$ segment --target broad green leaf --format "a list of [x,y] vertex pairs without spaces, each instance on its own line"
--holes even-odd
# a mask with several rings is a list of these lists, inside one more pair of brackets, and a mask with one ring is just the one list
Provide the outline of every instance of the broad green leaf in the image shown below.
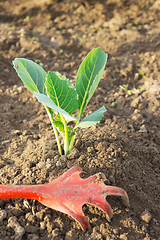
[[107,111],[105,107],[104,106],[102,107],[98,110],[89,115],[79,122],[74,128],[78,128],[77,127],[81,128],[85,128],[90,127],[94,125],[99,122],[100,122],[101,118],[102,120],[103,114],[103,113]]
[[69,114],[63,109],[59,107],[56,106],[56,105],[47,95],[35,92],[34,91],[34,95],[37,97],[38,101],[42,103],[46,106],[52,109],[57,112],[62,114],[67,122],[72,121],[76,121],[77,119],[73,117]]
[[104,70],[106,61],[107,61],[107,54],[103,52],[100,48],[95,48],[88,54],[81,64],[78,71],[76,83],[76,89],[78,96],[79,112],[78,116],[81,117],[82,114],[85,107],[88,103],[94,92],[97,87]]
[[46,92],[47,94],[57,106],[63,109],[70,114],[71,114],[77,110],[78,106],[77,94],[75,88],[75,86],[64,76],[57,72],[48,72],[46,79],[47,79],[45,84],[46,88]]
[[37,64],[34,62],[33,61],[22,58],[16,58],[13,62],[14,67],[16,71],[26,87],[33,93],[36,92],[45,93],[45,88],[44,84],[46,80],[45,78],[47,74],[42,67]]

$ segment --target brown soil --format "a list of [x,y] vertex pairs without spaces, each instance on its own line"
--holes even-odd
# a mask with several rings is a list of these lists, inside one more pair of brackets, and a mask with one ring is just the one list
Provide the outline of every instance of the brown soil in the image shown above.
[[[87,172],[88,176],[102,171],[109,180],[111,184],[125,189],[130,199],[130,209],[126,209],[119,198],[111,197],[107,198],[113,209],[113,217],[111,223],[107,222],[105,214],[99,210],[88,205],[83,208],[91,226],[90,230],[84,233],[75,221],[66,215],[48,208],[37,202],[34,206],[35,216],[32,212],[32,201],[28,200],[29,205],[22,199],[0,200],[0,214],[5,213],[5,217],[0,218],[0,240],[21,239],[34,240],[38,239],[71,240],[97,239],[101,240],[118,239],[130,240],[141,239],[145,240],[160,239],[160,123],[159,119],[160,115],[160,0],[132,0],[128,1],[116,0],[85,1],[81,0],[74,1],[42,0],[20,0],[12,1],[1,0],[0,5],[0,153],[0,184],[36,184],[49,182],[70,168],[77,165]],[[44,108],[23,85],[12,66],[12,60],[17,57],[23,57],[34,60],[40,60],[44,65],[44,70],[57,71],[67,76],[74,83],[79,65],[86,54],[94,47],[100,47],[109,54],[107,65],[102,79],[92,99],[85,110],[84,115],[95,110],[104,105],[108,110],[101,122],[94,127],[79,132],[73,151],[68,159],[59,156],[52,128]],[[17,236],[14,230],[14,222],[20,224],[23,234],[22,238]],[[120,88],[124,84],[128,84],[128,89]]]

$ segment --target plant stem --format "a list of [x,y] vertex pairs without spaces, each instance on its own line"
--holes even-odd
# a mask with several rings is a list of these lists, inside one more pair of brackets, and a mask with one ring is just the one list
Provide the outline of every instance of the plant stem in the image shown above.
[[64,127],[65,133],[64,145],[64,149],[65,155],[68,155],[69,153],[69,140],[68,131],[67,124],[62,114],[60,114]]
[[47,106],[45,107],[50,120],[52,127],[53,128],[56,139],[59,152],[60,155],[62,155],[62,151],[60,142],[57,130],[53,122],[54,122],[52,114],[51,114],[49,109]]
[[62,151],[60,142],[57,130],[53,123],[51,123],[53,128],[56,139],[59,152],[60,155],[62,155]]
[[[74,131],[74,135],[72,137],[70,141],[69,149],[69,153],[70,153],[73,147],[75,140],[78,128],[77,128],[72,131]],[[75,125],[77,125],[78,124],[80,120],[77,120]],[[79,118],[79,115],[78,116]]]
[[77,129],[76,129],[73,136],[72,136],[69,147],[69,153],[70,153],[73,147],[75,140],[77,132]]

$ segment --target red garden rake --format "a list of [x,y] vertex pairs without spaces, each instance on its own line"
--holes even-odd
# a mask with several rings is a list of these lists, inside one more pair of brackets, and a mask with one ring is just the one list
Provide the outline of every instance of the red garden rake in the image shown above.
[[106,181],[105,175],[103,173],[99,173],[84,179],[81,178],[80,175],[84,171],[79,167],[73,167],[62,175],[51,182],[46,184],[34,185],[0,185],[0,199],[19,198],[24,198],[37,200],[47,207],[54,209],[67,214],[73,217],[79,223],[81,227],[84,231],[89,228],[89,224],[82,210],[82,206],[85,204],[90,204],[103,210],[106,214],[108,221],[112,218],[112,210],[109,204],[106,200],[106,196],[110,195],[121,196],[125,206],[129,207],[129,200],[126,192],[122,189],[117,187],[104,185],[104,181]]

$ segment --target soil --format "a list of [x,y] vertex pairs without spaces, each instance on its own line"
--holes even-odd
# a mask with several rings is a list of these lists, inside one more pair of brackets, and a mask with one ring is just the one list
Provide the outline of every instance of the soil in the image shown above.
[[[101,172],[110,180],[110,184],[124,189],[128,194],[130,201],[130,209],[123,206],[121,199],[114,197],[106,197],[113,210],[113,216],[111,223],[107,222],[106,215],[101,211],[89,205],[85,205],[83,209],[89,221],[91,227],[87,232],[83,232],[75,220],[62,213],[50,209],[37,202],[33,204],[33,200],[16,199],[0,200],[0,239],[7,240],[13,239],[32,240],[40,239],[69,240],[92,240],[96,239],[103,240],[117,239],[130,240],[140,239],[141,240],[160,239],[160,117],[160,0],[111,0],[89,1],[31,0],[0,0],[0,184],[37,184],[50,182],[73,166],[81,166],[88,176]],[[83,59],[93,47],[101,47],[103,51],[108,52],[108,61],[102,78],[99,85],[84,112],[84,116],[98,109],[104,105],[107,109],[101,122],[93,127],[79,132],[73,151],[68,157],[59,156],[53,131],[44,108],[26,88],[18,77],[12,65],[12,61],[18,56],[40,62],[46,71],[58,71],[66,76],[74,83],[78,68]],[[21,237],[17,233],[16,226],[20,227]]]

